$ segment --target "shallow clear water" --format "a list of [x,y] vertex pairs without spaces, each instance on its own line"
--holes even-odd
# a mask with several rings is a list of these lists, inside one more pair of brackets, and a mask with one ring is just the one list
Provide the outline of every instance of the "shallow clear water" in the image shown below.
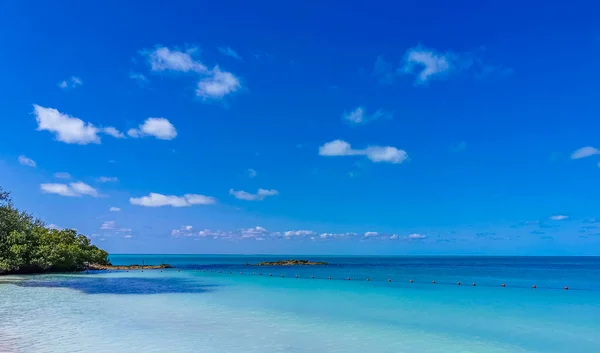
[[285,258],[280,256],[227,256],[120,255],[111,257],[113,264],[157,264],[163,262],[178,266],[172,270],[36,276],[13,276],[0,278],[0,352],[363,352],[597,352],[600,339],[600,258],[380,257],[300,257],[331,262],[329,266],[281,268],[251,267],[243,264]]

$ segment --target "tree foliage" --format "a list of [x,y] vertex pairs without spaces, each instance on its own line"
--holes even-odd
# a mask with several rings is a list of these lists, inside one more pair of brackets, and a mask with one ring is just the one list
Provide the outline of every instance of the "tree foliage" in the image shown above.
[[19,210],[14,207],[9,193],[4,191],[0,186],[0,274],[17,273],[63,272],[83,270],[89,264],[108,265],[108,253],[91,244],[90,240],[85,236],[72,229],[59,230],[46,228],[43,223],[28,213]]

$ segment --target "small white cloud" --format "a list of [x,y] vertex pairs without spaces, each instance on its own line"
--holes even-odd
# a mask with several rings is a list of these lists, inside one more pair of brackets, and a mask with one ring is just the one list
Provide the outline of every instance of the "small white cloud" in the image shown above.
[[102,176],[98,178],[97,177],[96,181],[101,183],[116,182],[118,181],[118,178],[116,177],[112,177]]
[[424,83],[433,78],[442,77],[454,69],[453,61],[457,60],[456,56],[452,53],[440,53],[434,50],[423,48],[419,46],[410,49],[406,52],[404,60],[404,65],[400,70],[405,73],[413,74],[417,75],[416,83]]
[[81,79],[77,77],[73,76],[72,76],[68,79],[70,80],[64,80],[59,83],[58,86],[63,89],[71,88],[75,88],[82,85],[83,83]]
[[114,221],[104,221],[100,227],[100,231],[101,230],[109,231],[107,230],[113,231],[117,233],[127,233],[131,232],[131,228],[123,228],[117,227],[116,222]]
[[177,136],[177,132],[174,126],[167,119],[160,117],[162,118],[148,118],[143,124],[139,125],[138,129],[132,129],[128,130],[127,134],[133,138],[138,138],[146,136],[152,136],[158,139],[165,140],[172,140]]
[[408,156],[406,152],[390,146],[369,146],[364,149],[353,149],[350,144],[342,140],[334,140],[319,147],[319,155],[324,156],[365,156],[374,163],[383,162],[397,164],[399,164],[406,160]]
[[193,227],[190,225],[184,225],[186,226],[182,226],[178,229],[176,229],[172,230],[171,235],[174,236],[192,236],[194,235],[192,232]]
[[408,235],[408,238],[411,239],[422,239],[426,238],[426,235],[415,233]]
[[37,166],[35,161],[23,155],[20,155],[18,158],[19,163],[22,165],[31,167],[35,168]]
[[137,205],[147,207],[160,207],[164,206],[179,207],[186,207],[194,205],[202,205],[215,204],[217,199],[207,196],[195,194],[186,194],[183,196],[165,195],[157,193],[150,193],[149,195],[137,198],[132,197],[129,200],[132,205]]
[[253,194],[245,191],[236,191],[232,189],[229,190],[229,194],[232,195],[238,199],[243,200],[251,201],[262,200],[269,196],[274,196],[278,194],[278,190],[270,189],[271,190],[259,188],[257,193]]
[[600,154],[600,150],[597,149],[593,147],[587,146],[588,147],[584,147],[577,150],[572,153],[570,158],[573,159],[578,159],[587,157]]
[[152,51],[142,51],[141,54],[147,57],[152,71],[158,72],[163,71],[195,72],[199,73],[206,72],[207,70],[206,66],[199,61],[194,60],[191,55],[192,54],[197,51],[197,48],[191,48],[184,52],[176,49],[170,49],[166,47],[158,47]]
[[268,233],[267,229],[264,228],[260,226],[257,226],[253,228],[243,229],[240,230],[241,238],[255,238],[257,237]]
[[126,235],[123,237],[128,239],[134,237],[131,235]]
[[397,234],[393,234],[388,238],[391,240],[395,240],[399,238]]
[[568,216],[564,215],[554,215],[549,217],[550,220],[559,221],[564,220],[569,218]]
[[102,129],[102,132],[113,137],[118,138],[125,138],[125,135],[114,127],[106,127]]
[[53,174],[55,178],[64,179],[71,179],[71,175],[69,173],[65,172],[58,172]]
[[378,232],[370,231],[369,231],[364,233],[364,237],[375,237],[379,235],[379,233]]
[[241,84],[238,78],[230,72],[225,71],[221,71],[219,67],[215,66],[214,70],[211,70],[210,74],[200,80],[197,85],[196,95],[205,99],[220,99],[229,94],[235,92],[241,88]]
[[46,228],[56,230],[62,230],[63,228],[55,224],[52,223],[48,225],[47,224]]
[[99,197],[99,194],[97,190],[89,185],[82,182],[74,182],[69,184],[51,183],[41,184],[40,188],[43,193],[48,193],[57,194],[62,196],[73,197],[80,197],[85,195],[93,197]]
[[242,59],[236,51],[229,47],[219,47],[218,49],[221,54],[235,58],[237,60],[242,60]]
[[110,207],[109,210],[111,212],[120,212],[121,210],[120,208],[116,207]]
[[299,237],[310,236],[315,235],[315,232],[310,230],[295,230],[291,231],[287,231],[282,234],[286,237]]
[[247,169],[247,171],[248,177],[253,178],[257,176],[257,172],[253,169],[249,168],[251,169]]
[[374,114],[368,115],[365,107],[360,106],[349,112],[346,112],[342,115],[343,119],[352,124],[357,125],[384,118],[391,118],[392,114],[383,110],[379,109]]

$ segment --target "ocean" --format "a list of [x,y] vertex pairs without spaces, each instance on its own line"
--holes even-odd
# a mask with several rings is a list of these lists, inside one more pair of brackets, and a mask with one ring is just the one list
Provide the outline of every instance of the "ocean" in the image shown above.
[[[466,353],[568,352],[573,353],[599,352],[600,337],[600,257],[452,257],[282,256],[149,255],[111,255],[112,264],[172,264],[175,269],[107,272],[0,277],[0,352],[18,353],[127,352],[315,352]],[[285,267],[258,267],[245,265],[289,258],[329,262],[328,266]]]

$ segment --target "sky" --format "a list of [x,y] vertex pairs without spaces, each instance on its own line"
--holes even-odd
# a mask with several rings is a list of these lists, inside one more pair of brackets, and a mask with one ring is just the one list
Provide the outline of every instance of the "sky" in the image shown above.
[[39,1],[5,1],[0,4],[0,96],[0,186],[11,192],[16,206],[29,211],[52,227],[74,228],[111,253],[438,254],[539,255],[600,255],[600,24],[597,20],[600,5],[590,1],[555,2],[407,1],[288,2],[274,1],[116,1],[86,2],[66,0],[58,3]]

